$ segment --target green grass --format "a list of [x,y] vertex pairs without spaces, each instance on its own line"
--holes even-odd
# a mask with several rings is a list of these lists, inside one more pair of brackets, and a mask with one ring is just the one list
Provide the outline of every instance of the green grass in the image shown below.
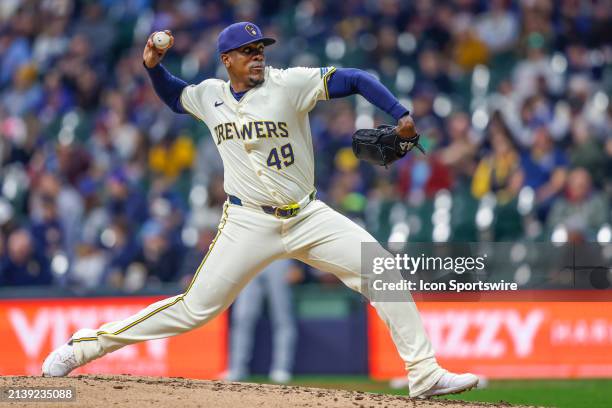
[[[599,379],[595,380],[515,380],[491,381],[486,388],[475,390],[454,396],[442,397],[448,399],[497,403],[502,401],[510,404],[544,406],[566,408],[580,408],[584,407],[595,408],[605,408],[612,407],[612,380]],[[357,390],[368,392],[402,395],[407,395],[407,390],[394,390],[389,388],[387,383],[374,381],[362,376],[299,376],[290,384],[311,387]],[[251,379],[257,382],[267,382],[267,377],[256,376]]]
[[458,396],[448,397],[448,399],[460,399],[472,401],[479,401],[496,402],[501,400],[516,404],[562,407],[587,407],[591,408],[600,407],[612,407],[612,380],[508,380],[506,381],[492,381],[487,388],[475,390]]

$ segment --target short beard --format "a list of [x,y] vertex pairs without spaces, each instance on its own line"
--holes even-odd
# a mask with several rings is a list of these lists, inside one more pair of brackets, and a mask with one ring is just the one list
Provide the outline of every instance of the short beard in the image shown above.
[[263,83],[264,83],[264,77],[262,76],[261,78],[249,77],[248,78],[250,86],[253,87],[260,85]]

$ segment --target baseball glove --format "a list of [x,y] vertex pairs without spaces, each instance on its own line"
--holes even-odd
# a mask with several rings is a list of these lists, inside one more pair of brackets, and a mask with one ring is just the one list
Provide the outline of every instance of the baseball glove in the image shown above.
[[360,159],[377,165],[386,166],[405,156],[410,151],[415,147],[425,155],[425,150],[419,143],[419,133],[410,139],[401,138],[395,131],[395,126],[387,125],[382,125],[375,129],[359,129],[353,135],[352,146],[355,156]]

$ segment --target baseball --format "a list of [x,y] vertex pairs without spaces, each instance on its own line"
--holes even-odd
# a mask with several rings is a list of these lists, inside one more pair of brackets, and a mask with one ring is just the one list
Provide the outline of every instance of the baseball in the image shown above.
[[154,34],[152,39],[155,47],[160,50],[163,50],[167,48],[170,44],[171,37],[166,33],[162,31],[159,31]]

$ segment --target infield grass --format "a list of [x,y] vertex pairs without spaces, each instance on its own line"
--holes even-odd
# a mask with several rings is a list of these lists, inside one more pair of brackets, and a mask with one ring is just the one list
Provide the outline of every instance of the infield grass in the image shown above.
[[[502,380],[490,381],[486,388],[475,390],[454,396],[442,397],[448,399],[497,403],[501,401],[512,404],[568,408],[607,408],[612,407],[612,379],[595,379],[593,380]],[[294,378],[291,385],[364,391],[366,392],[407,395],[407,390],[395,390],[390,388],[387,382],[374,381],[362,376],[299,376]],[[257,382],[268,382],[267,377],[256,376],[251,379]]]

